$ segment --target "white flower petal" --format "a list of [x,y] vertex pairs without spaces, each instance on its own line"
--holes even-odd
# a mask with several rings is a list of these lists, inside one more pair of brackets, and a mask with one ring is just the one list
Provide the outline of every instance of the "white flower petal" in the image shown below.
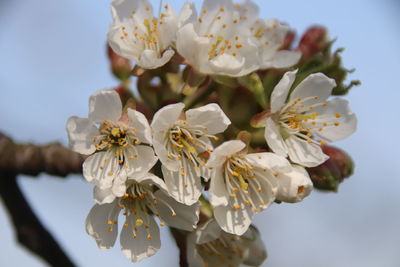
[[[139,218],[132,214],[128,215],[126,222],[129,225],[123,227],[120,237],[121,249],[124,255],[133,262],[137,262],[154,255],[159,249],[161,245],[160,238],[160,234],[158,226],[155,222],[152,216],[145,213],[141,213],[141,218],[145,224],[137,228],[135,222]],[[136,234],[136,238],[133,237],[133,230],[136,227],[137,230]],[[149,226],[147,230],[145,226]]]
[[151,128],[153,129],[155,137],[157,134],[158,136],[160,131],[165,131],[169,129],[179,118],[185,106],[183,103],[177,103],[175,104],[167,105],[156,112],[153,118],[153,120],[151,124]]
[[281,173],[277,178],[279,185],[277,199],[281,201],[292,203],[299,202],[301,201],[310,194],[313,188],[312,182],[306,170],[299,166],[294,165],[291,172],[285,173]]
[[[204,61],[204,57],[208,57],[208,52],[210,43],[208,39],[200,36],[196,33],[193,24],[189,23],[180,28],[177,33],[177,40],[176,44],[177,50],[181,56],[183,56],[187,62],[189,62],[192,66],[196,66],[197,71],[204,73],[211,73],[210,68]],[[195,53],[192,51],[196,51]]]
[[232,155],[237,153],[242,150],[246,147],[246,144],[239,140],[231,140],[233,141],[229,141],[225,142],[219,146],[212,152],[210,157],[206,165],[208,167],[217,167],[222,165],[226,160],[226,158]]
[[184,171],[180,170],[175,172],[169,170],[162,164],[162,171],[167,188],[170,195],[179,202],[188,205],[192,205],[197,202],[201,194],[202,187],[201,183],[201,179],[199,175],[197,175],[195,170],[191,163],[186,164],[185,160],[181,160],[181,168],[184,168]]
[[133,175],[128,177],[128,179],[134,180],[138,183],[145,184],[151,184],[155,185],[160,189],[166,192],[167,192],[167,188],[164,181],[162,179],[155,175],[151,173],[136,173]]
[[117,121],[121,117],[122,109],[122,104],[118,93],[114,90],[100,90],[90,96],[89,103],[89,120],[90,120],[96,123],[101,123],[106,119],[112,121]]
[[[174,199],[161,190],[159,190],[154,194],[157,199],[157,204],[156,208],[159,213],[161,218],[168,226],[184,230],[189,231],[196,229],[197,223],[199,219],[199,205],[200,204],[196,203],[190,206],[179,203]],[[170,207],[176,212],[176,217],[172,215]]]
[[141,45],[142,44],[138,42],[136,43],[128,41],[128,39],[127,38],[121,39],[121,27],[125,27],[120,24],[116,24],[111,27],[108,33],[107,37],[108,39],[108,43],[114,52],[119,55],[127,59],[132,60],[137,62],[141,53],[142,53],[143,49]]
[[220,227],[215,219],[209,219],[205,224],[198,228],[196,232],[196,238],[195,240],[196,244],[203,244],[211,242],[221,237],[222,231]]
[[113,182],[113,184],[111,188],[112,194],[118,197],[122,197],[126,192],[127,186],[126,187],[126,182],[127,178],[125,176],[122,180],[117,177]]
[[117,159],[112,151],[108,151],[106,152],[98,152],[90,156],[84,161],[83,166],[83,175],[87,181],[95,184],[102,189],[109,188],[112,186],[113,182],[117,177],[121,180],[126,179],[126,171],[120,167]]
[[[151,3],[147,0],[134,0],[136,1],[128,0],[113,0],[111,7],[113,18],[119,21],[125,20],[127,19],[131,19],[133,15],[140,21],[142,21],[147,18],[148,19],[153,18],[153,14],[152,7]],[[132,11],[135,11],[135,14],[132,15]]]
[[223,167],[220,166],[216,168],[216,170],[212,173],[214,173],[211,179],[209,191],[210,203],[211,203],[213,207],[220,206],[224,206],[228,205],[229,201],[229,196],[228,192],[226,188],[225,182],[223,174]]
[[291,51],[284,50],[280,51],[277,51],[271,59],[267,61],[262,62],[261,64],[263,69],[272,68],[286,68],[290,67],[294,65],[298,62],[302,55],[301,52],[295,51]]
[[[100,205],[96,204],[90,211],[86,219],[86,230],[88,234],[94,238],[99,248],[102,250],[112,248],[116,240],[118,231],[118,225],[114,223],[118,219],[118,215],[120,210],[117,205],[117,201],[112,202],[114,203]],[[111,222],[111,224],[108,223]]]
[[204,263],[203,259],[198,252],[196,241],[196,233],[198,232],[191,232],[193,233],[189,233],[187,239],[187,245],[186,254],[189,266],[192,267],[204,267]]
[[248,154],[244,157],[247,159],[254,165],[261,169],[265,168],[274,171],[287,171],[291,169],[291,166],[287,159],[274,153],[265,152],[263,153],[254,153]]
[[94,186],[93,191],[93,197],[96,202],[96,203],[100,204],[111,203],[115,200],[116,196],[115,196],[110,188],[102,189],[96,186]]
[[285,140],[287,147],[290,160],[298,164],[302,165],[306,167],[314,167],[319,165],[326,161],[329,157],[323,153],[321,147],[318,145],[313,143],[309,143],[306,141],[294,136],[291,136]]
[[146,118],[143,114],[137,111],[132,109],[128,109],[129,125],[129,127],[133,127],[135,129],[135,133],[140,142],[152,145],[152,140],[151,129],[147,119]]
[[[313,131],[314,134],[324,140],[331,142],[341,140],[349,136],[355,132],[357,127],[357,119],[354,113],[349,109],[348,101],[340,98],[336,98],[328,102],[328,107],[320,107],[314,111],[321,114],[316,118],[315,122],[320,125],[325,122],[329,123],[329,128],[325,127],[323,131]],[[334,127],[335,123],[339,123],[339,125]]]
[[125,151],[125,159],[126,161],[122,167],[123,168],[125,169],[129,176],[133,173],[140,173],[140,172],[144,173],[149,171],[156,163],[158,159],[155,154],[153,149],[151,147],[143,145],[139,145],[134,147],[134,151],[128,151],[130,152]]
[[168,153],[164,145],[164,140],[161,139],[168,138],[163,136],[162,137],[161,133],[159,134],[154,134],[155,136],[153,140],[153,146],[156,154],[160,160],[163,165],[164,166],[168,169],[172,171],[178,171],[179,169],[180,164],[178,160],[168,158]]
[[185,2],[183,7],[182,7],[178,17],[178,28],[180,28],[189,23],[195,23],[197,18],[197,12],[195,6],[193,2]]
[[249,73],[250,72],[242,74],[241,70],[242,70],[245,63],[245,58],[242,57],[240,58],[227,54],[223,54],[219,56],[218,56],[211,60],[210,61],[210,66],[212,71],[217,74],[221,75],[225,75],[235,77],[243,76]]
[[279,126],[274,122],[272,118],[268,118],[266,122],[265,131],[264,135],[267,143],[269,147],[270,147],[272,151],[281,156],[286,157],[288,152],[288,149],[284,140],[279,130]]
[[279,82],[275,87],[273,90],[271,97],[271,113],[274,113],[278,111],[284,106],[290,90],[295,80],[296,76],[297,70],[293,71],[289,71],[285,73]]
[[154,69],[162,66],[166,64],[172,57],[175,53],[173,50],[169,49],[164,52],[163,53],[161,57],[159,57],[158,52],[154,51],[156,50],[144,49],[146,50],[142,51],[138,59],[137,64],[141,67],[145,69]]
[[253,216],[253,212],[251,208],[247,207],[243,209],[239,209],[237,210],[232,208],[229,204],[228,206],[219,206],[214,208],[214,214],[215,218],[222,229],[226,232],[237,235],[241,235],[245,233],[250,225],[252,221]]
[[323,102],[331,95],[332,90],[336,85],[335,80],[329,78],[322,73],[316,73],[308,76],[294,89],[290,96],[290,100],[294,100],[298,98],[305,99],[303,98],[317,96],[317,99],[311,99],[302,103],[307,106],[318,103]]
[[98,130],[90,120],[85,118],[81,118],[74,116],[68,119],[66,127],[68,135],[69,141],[69,145],[70,149],[76,152],[87,155],[94,153],[96,149],[94,144],[92,140],[93,137],[98,134]]
[[209,134],[217,134],[225,131],[231,123],[229,119],[225,114],[218,104],[213,103],[197,108],[191,109],[185,112],[186,118],[189,124],[189,125],[193,126],[197,125],[202,126],[207,128],[203,131]]

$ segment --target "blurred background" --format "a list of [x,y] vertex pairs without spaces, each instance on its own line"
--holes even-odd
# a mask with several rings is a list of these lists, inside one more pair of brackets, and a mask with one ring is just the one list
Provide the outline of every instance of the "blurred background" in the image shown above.
[[[259,227],[268,250],[269,257],[263,266],[286,267],[298,266],[313,267],[400,266],[400,158],[398,154],[400,147],[399,75],[400,65],[400,3],[396,0],[339,0],[331,1],[309,0],[304,1],[292,0],[270,1],[258,0],[262,17],[277,18],[290,24],[300,35],[309,25],[320,24],[329,28],[331,37],[337,37],[336,47],[346,47],[343,57],[345,67],[358,69],[350,78],[362,80],[362,86],[354,88],[347,97],[359,120],[359,129],[352,137],[335,145],[345,149],[353,158],[356,163],[355,175],[342,184],[337,194],[315,192],[302,203],[294,205],[284,204],[276,205],[255,217],[255,224]],[[105,50],[106,35],[111,18],[109,7],[110,1],[86,0],[0,0],[0,130],[18,142],[32,142],[39,144],[55,141],[67,142],[65,127],[66,120],[70,115],[87,116],[89,96],[96,90],[115,86],[118,82],[111,76]],[[102,253],[84,230],[84,220],[93,203],[92,186],[79,177],[60,179],[43,175],[36,179],[23,177],[19,180],[24,192],[42,221],[60,243],[75,263],[81,266],[133,266],[122,254],[118,242],[114,249]],[[13,236],[13,230],[4,208],[0,204],[0,266],[44,266],[43,262],[17,245]],[[134,266],[178,266],[178,251],[165,227],[162,232],[162,248],[155,256]],[[183,4],[183,0],[174,0],[172,4],[177,11]],[[158,1],[152,3],[158,7]]]

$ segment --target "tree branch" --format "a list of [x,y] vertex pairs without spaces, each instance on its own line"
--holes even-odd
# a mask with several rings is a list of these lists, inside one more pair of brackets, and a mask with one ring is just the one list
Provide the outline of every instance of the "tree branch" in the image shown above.
[[43,172],[52,175],[64,177],[70,174],[78,174],[82,173],[82,164],[85,157],[64,147],[58,143],[53,143],[42,146],[36,146],[32,144],[15,144],[11,139],[0,132],[0,173],[7,173],[16,175],[21,174],[36,176]]
[[43,226],[32,210],[26,199],[24,197],[17,183],[15,175],[2,172],[0,174],[0,195],[7,209],[15,228],[18,242],[23,246],[40,257],[52,266],[65,267],[75,266],[74,264],[63,251],[52,236]]

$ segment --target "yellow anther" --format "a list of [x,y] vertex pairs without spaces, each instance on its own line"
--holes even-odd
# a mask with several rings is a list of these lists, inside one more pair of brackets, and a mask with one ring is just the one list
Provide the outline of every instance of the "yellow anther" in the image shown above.
[[206,14],[208,11],[205,9],[203,9],[202,12],[204,14]]
[[220,8],[219,10],[220,12],[224,12],[226,10],[224,8]]
[[138,236],[135,234],[136,233],[132,234],[132,238],[134,238],[134,239]]
[[327,143],[324,141],[320,141],[320,145],[325,145]]
[[161,227],[166,225],[165,224],[164,222],[160,222],[160,224],[159,224]]
[[107,175],[111,176],[115,173],[112,171],[111,171],[107,173],[109,174]]
[[232,198],[236,198],[237,196],[237,195],[233,193],[230,195]]
[[241,206],[239,205],[235,205],[237,206],[233,206],[233,209],[237,210],[241,209]]
[[221,19],[221,16],[217,16],[216,19],[219,20]]
[[312,143],[312,140],[311,139],[307,139],[307,143]]
[[337,113],[335,114],[336,118],[340,118],[341,116],[341,114],[339,113]]
[[319,131],[323,131],[323,128],[319,128]]
[[104,170],[104,166],[102,166],[98,167],[102,170]]
[[112,225],[113,223],[113,222],[109,220],[107,223],[108,225]]
[[200,23],[202,23],[202,18],[199,18],[198,21]]
[[313,99],[317,100],[319,97],[320,96],[314,96]]
[[112,232],[113,230],[112,226],[111,228],[110,226],[108,229],[109,232]]
[[148,241],[149,240],[153,239],[152,238],[152,237],[149,233],[147,236]]
[[227,24],[223,24],[222,27],[222,28],[226,28],[227,26]]
[[339,122],[335,122],[334,125],[335,126],[339,126],[341,124]]
[[124,227],[128,227],[128,223],[124,223]]
[[184,186],[186,189],[189,185],[188,184],[184,184]]
[[241,44],[236,44],[236,48],[239,49],[243,47],[243,45]]
[[175,213],[176,212],[172,213],[172,217],[176,217],[178,215]]

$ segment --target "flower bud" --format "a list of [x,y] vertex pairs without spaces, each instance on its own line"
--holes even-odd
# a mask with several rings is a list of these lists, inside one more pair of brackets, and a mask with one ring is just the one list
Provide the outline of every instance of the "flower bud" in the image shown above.
[[130,76],[131,75],[132,67],[129,60],[125,58],[120,56],[114,52],[110,46],[108,46],[107,49],[108,58],[109,58],[111,66],[111,70],[115,77],[122,81],[123,81],[127,80]]
[[280,48],[282,50],[290,50],[294,41],[296,37],[296,33],[295,32],[290,30],[290,31],[287,32],[282,45]]
[[327,37],[327,32],[326,28],[319,26],[314,26],[310,28],[304,33],[304,34],[301,39],[298,48],[298,50],[302,52],[303,56],[303,60],[305,60],[309,59],[316,54],[324,49],[329,43]]
[[342,150],[331,146],[323,146],[322,148],[324,153],[331,157],[326,161],[317,167],[309,168],[307,170],[313,182],[315,188],[322,190],[331,191],[336,192],[340,183],[346,178],[350,176],[353,172],[354,168],[354,164],[352,160],[349,155]]

